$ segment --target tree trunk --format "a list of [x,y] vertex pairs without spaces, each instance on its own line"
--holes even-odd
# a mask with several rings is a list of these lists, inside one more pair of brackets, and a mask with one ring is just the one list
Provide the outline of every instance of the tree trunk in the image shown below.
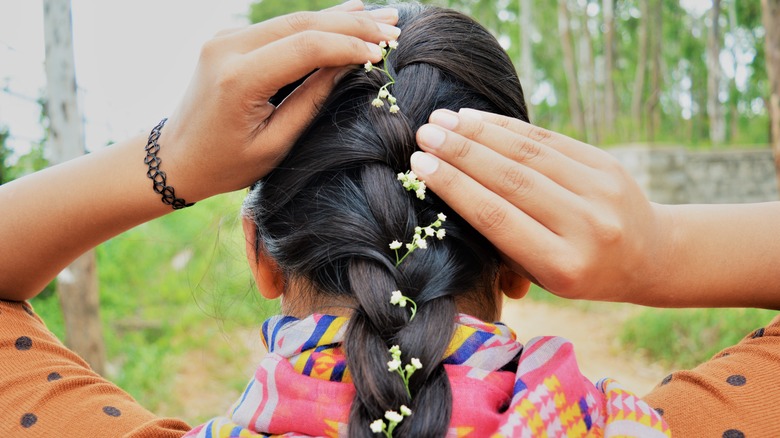
[[650,43],[650,55],[651,63],[649,95],[645,106],[648,117],[647,134],[648,141],[652,142],[655,141],[656,129],[660,126],[661,116],[660,106],[659,106],[661,90],[661,78],[662,70],[661,66],[663,31],[663,0],[655,0],[649,17],[649,29],[652,36]]
[[570,27],[570,18],[568,12],[567,0],[559,0],[558,6],[558,18],[559,30],[561,41],[565,73],[568,87],[568,98],[571,117],[573,125],[578,134],[583,135],[587,134],[581,99],[581,94],[579,88],[579,82],[577,73],[575,60],[574,45]]
[[602,131],[602,137],[609,136],[615,136],[615,109],[617,105],[615,94],[614,80],[613,78],[615,45],[614,38],[615,31],[614,27],[615,23],[614,16],[614,0],[603,0],[602,3],[604,26],[604,109],[603,122],[601,127]]
[[[739,113],[738,108],[739,96],[739,92],[736,81],[739,64],[738,58],[739,54],[737,53],[736,44],[733,44],[731,48],[731,56],[732,54],[734,76],[729,82],[729,130],[728,139],[730,143],[736,142],[739,136]],[[729,9],[729,29],[734,36],[739,31],[737,16],[737,0],[731,2]]]
[[521,43],[521,49],[520,58],[521,62],[520,69],[521,80],[525,94],[526,106],[527,106],[529,118],[532,118],[532,106],[530,101],[530,97],[536,90],[536,85],[534,75],[534,66],[532,46],[533,18],[532,0],[519,0],[519,29],[518,36]]
[[649,0],[639,0],[641,17],[639,17],[638,38],[639,36],[638,58],[633,88],[632,96],[631,113],[633,121],[636,125],[634,131],[634,139],[638,140],[641,135],[644,117],[643,118],[642,106],[644,99],[645,79],[647,71],[648,35],[648,23],[650,16],[648,4]]
[[589,23],[589,18],[586,10],[587,7],[581,10],[581,28],[582,32],[579,39],[580,43],[580,49],[579,53],[582,67],[580,71],[580,89],[582,92],[582,99],[587,132],[587,141],[592,144],[599,143],[598,131],[599,129],[598,116],[602,112],[597,110],[598,98],[598,88],[596,84],[596,78],[592,36],[590,32]]
[[770,84],[770,96],[767,103],[769,108],[771,132],[771,142],[774,155],[778,182],[778,187],[780,187],[780,0],[762,0],[763,17],[763,21],[765,32],[765,42],[766,62],[768,77]]
[[707,50],[707,68],[708,74],[707,91],[708,95],[707,100],[707,108],[709,119],[709,131],[710,141],[715,145],[720,145],[724,143],[726,131],[725,126],[725,115],[723,107],[720,102],[719,97],[722,73],[720,62],[721,41],[720,28],[719,22],[721,9],[721,0],[712,0],[711,23],[709,31]]
[[[58,164],[84,154],[84,138],[82,121],[77,104],[77,91],[72,40],[71,0],[44,0],[45,61],[47,80],[47,112],[50,122],[49,144],[52,151],[52,164]],[[105,369],[105,352],[100,319],[95,254],[93,249],[77,259],[58,276],[57,289],[63,312],[66,334],[66,344],[89,363],[96,372],[103,374]]]

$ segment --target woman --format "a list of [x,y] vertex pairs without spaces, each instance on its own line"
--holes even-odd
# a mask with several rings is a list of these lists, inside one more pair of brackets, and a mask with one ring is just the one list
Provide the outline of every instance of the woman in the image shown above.
[[[429,35],[411,34],[405,59],[403,42],[389,64],[401,114],[377,113],[364,99],[385,83],[383,76],[349,73],[295,149],[308,152],[320,133],[343,139],[329,123],[335,115],[339,127],[351,128],[346,138],[371,144],[362,148],[330,141],[331,152],[343,146],[361,161],[353,163],[324,158],[308,164],[309,154],[289,156],[285,164],[306,162],[307,172],[288,172],[284,165],[258,185],[247,203],[249,257],[263,294],[286,294],[285,312],[302,318],[316,311],[353,317],[348,329],[333,331],[345,337],[346,358],[358,396],[348,412],[349,434],[370,435],[386,409],[397,409],[402,415],[395,433],[413,436],[440,435],[458,421],[476,424],[487,418],[506,435],[523,432],[505,422],[526,406],[537,360],[548,361],[543,348],[555,342],[545,338],[528,344],[518,365],[516,341],[505,329],[461,317],[457,328],[452,325],[458,311],[468,311],[484,319],[494,319],[499,309],[498,290],[521,296],[528,283],[502,267],[493,248],[430,193],[420,202],[387,177],[404,170],[414,132],[439,105],[457,109],[467,105],[525,119],[521,93],[507,59],[475,24],[460,21],[470,33],[447,41],[433,39],[428,58],[414,61]],[[186,99],[159,136],[161,166],[178,190],[168,200],[180,205],[244,186],[273,167],[313,116],[311,102],[321,102],[341,71],[319,70],[275,110],[266,103],[277,90],[317,67],[380,61],[379,47],[361,41],[395,40],[400,32],[388,24],[395,24],[394,11],[356,12],[362,6],[352,2],[335,11],[283,18],[219,36],[205,47],[200,65]],[[0,228],[0,240],[15,250],[0,253],[0,285],[5,299],[24,299],[33,295],[79,253],[120,231],[169,211],[148,189],[147,166],[134,164],[146,140],[140,137],[0,188],[4,216]],[[84,435],[179,436],[190,428],[181,422],[156,418],[113,386],[88,371],[82,361],[57,344],[22,303],[2,302],[0,332],[4,341],[2,387],[11,389],[0,396],[1,429],[12,435]],[[468,361],[442,364],[441,358],[462,351],[448,341],[453,331],[493,335],[506,356],[506,370],[484,369]],[[457,132],[492,145],[472,127],[489,125],[475,117],[439,111],[430,120],[445,129],[447,144],[436,143],[432,125],[418,131],[422,147],[445,156]],[[416,251],[396,267],[386,239],[409,241],[416,225],[434,222],[440,210],[447,213],[444,239]],[[191,433],[262,431],[262,410],[251,410],[252,385],[230,414],[236,418],[219,419]],[[335,201],[340,196],[356,214],[327,225],[356,225],[330,233],[297,219],[298,207]],[[569,354],[552,376],[564,379],[567,395],[582,394],[585,406],[574,397],[577,412],[595,414],[589,398],[605,395],[579,376]],[[432,172],[417,155],[414,167],[423,170],[464,216],[495,240],[504,223],[474,220],[442,183],[445,172]],[[407,380],[388,372],[388,342],[398,342],[403,365],[419,359],[421,367]],[[475,413],[463,402],[450,404],[449,394],[508,402]],[[388,287],[401,287],[420,309],[413,319],[408,308],[392,307]],[[344,397],[354,396],[344,384],[327,380],[342,389],[316,406],[334,405],[334,414],[344,419]],[[292,334],[286,344],[270,335],[271,359],[301,359],[283,348],[297,345]],[[470,46],[473,30],[496,56],[480,68],[472,62],[482,56]],[[575,423],[595,432],[605,426],[609,416],[580,415]],[[480,379],[458,373],[467,367],[501,388],[509,378],[510,390],[493,390]],[[613,384],[606,383],[606,396],[636,400]],[[269,321],[278,333],[300,324],[282,318]],[[309,426],[308,417],[292,410],[294,426]],[[328,252],[304,238],[307,234],[315,239],[329,238]],[[238,425],[247,408],[258,415]],[[499,364],[492,349],[484,366]],[[357,268],[334,260],[360,259]],[[345,216],[336,201],[329,211]],[[61,223],[70,223],[70,233],[61,234]],[[289,234],[290,223],[306,225]],[[489,195],[473,197],[489,206]],[[463,381],[472,383],[468,392],[460,391]],[[295,178],[309,172],[313,181]],[[457,74],[440,82],[450,69]],[[333,183],[329,192],[319,182]],[[424,87],[433,78],[438,87]],[[659,425],[657,414],[646,412]],[[314,422],[329,417],[312,415]],[[294,191],[295,201],[284,203]],[[332,243],[346,237],[346,245]],[[362,106],[349,99],[359,96]],[[373,285],[383,286],[374,296]],[[335,433],[346,432],[337,423]],[[95,192],[94,181],[103,182]]]

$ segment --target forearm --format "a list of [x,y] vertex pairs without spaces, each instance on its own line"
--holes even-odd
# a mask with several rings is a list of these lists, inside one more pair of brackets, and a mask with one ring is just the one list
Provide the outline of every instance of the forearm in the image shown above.
[[[164,205],[152,189],[152,183],[146,176],[146,166],[143,162],[146,139],[142,134],[128,140],[22,178],[0,187],[0,240],[2,247],[0,254],[0,299],[24,300],[34,296],[64,268],[78,256],[106,240],[132,227],[172,211],[170,206]],[[169,185],[175,185],[175,173],[170,173]],[[162,169],[166,170],[167,163],[163,160]]]
[[780,202],[733,205],[696,205],[662,206],[667,219],[670,232],[670,247],[664,259],[655,261],[663,268],[657,272],[653,289],[645,294],[637,294],[630,300],[640,304],[662,307],[756,307],[780,309]]

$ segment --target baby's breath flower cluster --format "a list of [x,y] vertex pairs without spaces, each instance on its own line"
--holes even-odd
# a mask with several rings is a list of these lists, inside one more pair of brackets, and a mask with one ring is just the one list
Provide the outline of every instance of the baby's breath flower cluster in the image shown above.
[[444,221],[446,221],[446,215],[439,213],[436,221],[426,227],[416,227],[412,242],[405,245],[407,252],[402,256],[399,255],[398,250],[403,246],[400,241],[395,240],[389,244],[390,249],[394,250],[396,255],[396,267],[400,265],[408,255],[418,248],[423,249],[427,249],[427,243],[426,238],[435,236],[437,239],[442,240],[446,234],[446,230],[442,229],[441,227]]
[[391,296],[390,303],[397,306],[402,307],[406,307],[407,303],[411,304],[410,308],[411,314],[410,321],[415,317],[417,309],[417,305],[415,301],[408,297],[404,296],[400,290],[396,290],[391,292]]
[[[423,365],[418,358],[412,358],[409,364],[402,366],[401,357],[401,351],[399,345],[393,345],[388,351],[391,356],[391,360],[387,362],[388,372],[396,372],[402,377],[407,393],[411,397],[409,386],[409,380],[415,371],[422,369]],[[386,411],[384,417],[387,421],[387,423],[382,419],[378,419],[370,424],[370,428],[373,433],[383,433],[386,438],[392,438],[393,432],[398,424],[402,422],[404,418],[410,416],[413,412],[405,405],[401,405],[399,409],[400,413],[395,411]]]
[[390,80],[380,88],[376,98],[372,101],[372,105],[378,108],[384,106],[385,99],[390,104],[389,112],[393,114],[397,113],[401,110],[397,104],[397,99],[390,93],[389,88],[391,85],[395,84],[395,80],[389,72],[387,65],[387,58],[392,51],[398,47],[398,42],[394,40],[392,41],[384,41],[379,44],[382,50],[382,68],[378,67],[369,61],[364,65],[364,69],[369,72],[376,68],[384,73],[387,77]]
[[383,419],[378,419],[371,423],[370,427],[373,433],[383,433],[388,438],[392,438],[394,430],[404,417],[410,416],[412,412],[407,406],[401,404],[400,413],[395,411],[385,411],[385,419],[389,420],[387,424]]
[[404,173],[398,173],[397,178],[402,184],[404,188],[408,191],[414,191],[418,199],[423,200],[425,199],[426,185],[424,181],[420,181],[414,172],[408,171]]

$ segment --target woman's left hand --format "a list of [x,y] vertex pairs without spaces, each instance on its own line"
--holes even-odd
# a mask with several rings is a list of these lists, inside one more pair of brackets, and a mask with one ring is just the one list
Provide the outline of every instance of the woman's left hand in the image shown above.
[[[183,198],[194,201],[216,194],[246,187],[265,174],[282,159],[291,145],[309,123],[332,88],[335,80],[341,72],[370,60],[375,63],[381,59],[380,41],[397,39],[400,30],[393,26],[397,20],[397,10],[390,8],[364,12],[362,2],[350,2],[341,6],[320,12],[301,12],[279,17],[241,29],[222,32],[203,46],[197,68],[186,95],[164,129],[160,140],[163,168]],[[319,68],[276,109],[268,100],[283,87],[299,80]]]

